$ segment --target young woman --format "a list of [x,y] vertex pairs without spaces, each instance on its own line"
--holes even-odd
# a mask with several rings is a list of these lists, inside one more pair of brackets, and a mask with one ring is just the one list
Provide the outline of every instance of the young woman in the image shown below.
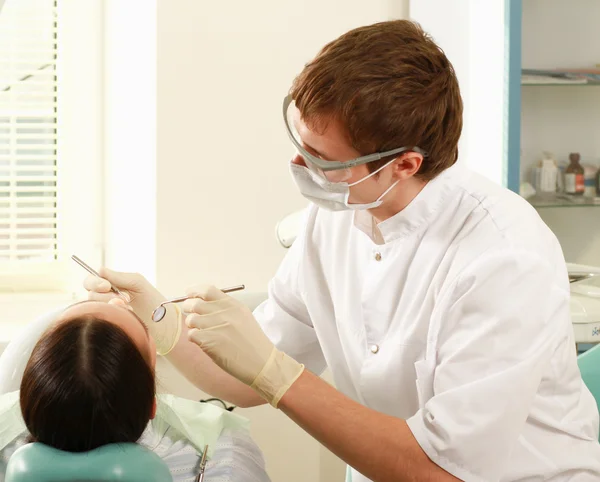
[[0,427],[10,427],[0,439],[1,462],[0,467],[0,481],[3,477],[5,465],[13,452],[24,443],[37,441],[65,451],[76,452],[88,451],[110,443],[137,442],[155,451],[168,465],[174,480],[181,481],[194,480],[203,445],[207,442],[215,451],[207,466],[206,480],[269,481],[261,453],[244,428],[246,420],[216,407],[166,396],[157,401],[154,370],[156,359],[154,343],[143,324],[134,313],[122,305],[91,302],[84,302],[68,308],[42,336],[34,348],[24,371],[20,391],[0,396]]

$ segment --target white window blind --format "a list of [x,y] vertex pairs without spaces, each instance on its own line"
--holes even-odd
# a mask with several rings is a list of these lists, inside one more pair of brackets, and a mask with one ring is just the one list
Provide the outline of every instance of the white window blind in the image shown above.
[[57,0],[7,0],[0,13],[0,272],[3,267],[14,269],[16,265],[24,270],[29,270],[33,264],[48,264],[57,260],[60,240],[58,235],[61,221],[57,207],[59,199],[57,174],[60,167],[57,145],[57,92],[56,71],[57,49]]

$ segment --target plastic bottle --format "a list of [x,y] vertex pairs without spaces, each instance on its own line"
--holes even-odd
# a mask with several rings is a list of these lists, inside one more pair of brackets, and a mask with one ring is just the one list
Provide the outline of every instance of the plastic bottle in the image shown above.
[[585,189],[584,168],[579,164],[580,158],[579,153],[571,153],[569,156],[570,163],[565,172],[565,193],[573,195],[584,195]]
[[584,196],[589,197],[596,197],[596,187],[597,167],[588,163],[581,164],[584,169],[584,181],[585,187]]
[[544,152],[544,157],[540,163],[540,167],[538,167],[538,188],[541,193],[555,193],[557,189],[558,169],[555,161],[549,152]]

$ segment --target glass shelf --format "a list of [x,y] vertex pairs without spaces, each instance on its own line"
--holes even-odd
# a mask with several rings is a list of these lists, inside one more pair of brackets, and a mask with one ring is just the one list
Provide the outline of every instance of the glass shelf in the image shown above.
[[567,195],[543,196],[536,195],[526,200],[536,208],[558,208],[581,207],[600,207],[600,197],[571,196]]
[[554,87],[558,86],[565,87],[595,87],[600,86],[600,82],[576,83],[554,83],[542,82],[538,83],[526,82],[522,82],[521,85],[522,87],[535,86],[550,86]]
[[521,82],[521,86],[572,86],[600,86],[600,69],[582,70],[576,70],[572,71],[559,69],[555,70],[527,69],[522,69]]

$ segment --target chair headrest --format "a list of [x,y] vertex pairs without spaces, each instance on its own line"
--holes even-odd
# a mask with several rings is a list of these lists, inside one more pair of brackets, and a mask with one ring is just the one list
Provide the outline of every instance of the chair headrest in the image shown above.
[[600,345],[596,345],[596,346],[578,356],[578,364],[583,381],[596,400],[596,403],[600,411]]
[[83,481],[108,482],[122,481],[133,482],[159,482],[172,481],[172,477],[165,463],[153,452],[139,445],[131,443],[117,444],[109,444],[88,452],[76,453],[61,451],[41,443],[31,443],[18,448],[9,460],[6,472],[5,482],[60,482]]

